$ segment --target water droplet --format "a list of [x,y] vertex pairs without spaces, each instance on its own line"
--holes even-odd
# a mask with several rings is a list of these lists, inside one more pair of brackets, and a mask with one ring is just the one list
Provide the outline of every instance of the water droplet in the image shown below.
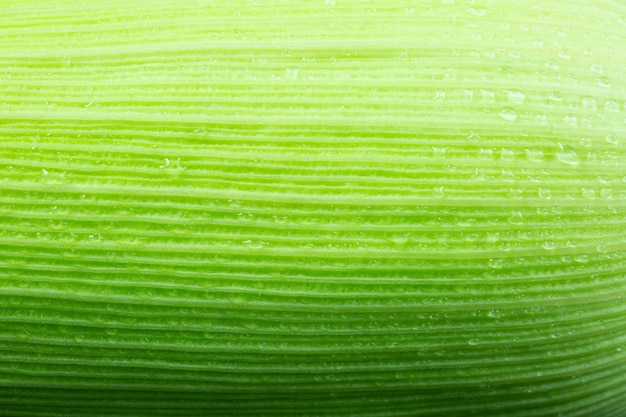
[[264,247],[265,246],[265,242],[254,240],[246,240],[243,242],[245,246],[251,249],[260,249]]
[[542,150],[538,149],[526,149],[526,156],[529,161],[534,162],[543,162],[544,160],[544,154]]
[[369,245],[365,243],[357,242],[356,243],[356,249],[361,250],[367,250],[369,247]]
[[511,161],[515,159],[515,154],[513,150],[511,149],[506,148],[502,148],[500,156],[501,159],[505,161]]
[[492,160],[493,158],[493,151],[492,149],[482,148],[479,152],[478,158],[482,160]]
[[160,169],[164,169],[170,166],[170,162],[169,158],[163,158],[165,159],[165,163],[163,165],[159,166]]
[[489,259],[488,264],[489,267],[494,269],[498,269],[502,268],[504,263],[503,259],[494,258],[490,258],[492,259]]
[[120,236],[119,238],[115,239],[115,242],[122,246],[133,247],[141,246],[145,244],[145,238],[136,236],[132,236],[128,235],[130,236]]
[[563,59],[568,60],[572,59],[571,58],[571,52],[569,51],[570,50],[564,49],[560,51],[559,50],[558,56]]
[[559,69],[559,65],[553,60],[549,60],[544,63],[545,67],[550,69],[557,70]]
[[592,72],[599,74],[603,74],[604,70],[602,64],[598,63],[593,63],[590,68]]
[[243,304],[247,301],[246,300],[243,296],[237,294],[233,294],[228,297],[228,299],[232,304],[239,305]]
[[592,189],[586,188],[582,188],[582,196],[587,199],[591,199],[595,198],[595,191]]
[[500,251],[509,252],[511,249],[511,244],[508,242],[502,242],[498,247]]
[[596,177],[596,181],[601,184],[610,184],[610,177],[605,175],[599,175]]
[[248,330],[252,330],[253,331],[258,329],[259,328],[259,324],[255,322],[251,321],[246,321],[243,323],[243,327]]
[[538,196],[541,198],[546,199],[550,199],[551,197],[551,190],[546,188],[539,188],[538,192]]
[[604,107],[605,111],[610,112],[617,113],[620,111],[620,107],[618,102],[614,100],[607,100],[605,103]]
[[287,68],[286,71],[285,79],[290,80],[294,80],[298,78],[299,73],[299,69],[293,69]]
[[495,101],[495,92],[491,90],[482,89],[480,90],[482,97],[482,99],[487,102],[491,102]]
[[580,254],[575,256],[574,257],[574,261],[578,263],[587,263],[589,259],[587,254]]
[[501,118],[507,121],[515,121],[517,118],[517,112],[513,109],[509,107],[505,107],[498,113]]
[[592,142],[591,138],[587,137],[582,137],[580,141],[580,145],[586,148],[588,148],[592,146]]
[[597,106],[596,100],[590,97],[586,96],[582,98],[582,104],[583,108],[590,110],[594,110],[598,107]]
[[523,196],[524,192],[524,190],[520,188],[511,188],[508,190],[507,197],[509,198],[513,198],[515,199],[520,198]]
[[446,91],[436,90],[435,94],[432,98],[433,101],[444,101],[446,98]]
[[567,114],[569,115],[565,115],[563,119],[563,123],[568,126],[575,127],[577,126],[578,122],[577,117],[571,114]]
[[493,244],[497,243],[500,240],[501,236],[499,232],[487,232],[487,236],[486,239],[488,243]]
[[405,249],[408,244],[410,240],[410,235],[407,233],[403,233],[405,234],[400,234],[392,236],[389,240],[393,243],[395,248],[399,250]]
[[610,87],[611,85],[611,81],[606,77],[600,77],[596,79],[596,85],[603,87]]
[[611,189],[602,188],[600,194],[601,198],[608,199],[612,199],[613,197],[613,193]]
[[471,233],[464,233],[464,235],[463,235],[466,241],[470,242],[474,242],[478,240],[480,236],[479,233],[473,232]]
[[471,131],[469,135],[466,138],[471,141],[474,142],[479,141],[484,139],[477,133],[473,131]]
[[562,93],[555,91],[551,92],[550,91],[549,98],[550,100],[559,102],[563,100],[563,98]]
[[515,89],[511,89],[513,90],[507,90],[503,91],[507,96],[508,102],[512,104],[523,104],[523,103],[525,99],[525,94],[519,90]]
[[487,15],[488,13],[487,9],[480,7],[473,7],[468,9],[468,12],[473,15],[479,17],[483,17]]
[[575,165],[579,163],[580,159],[575,149],[568,145],[564,145],[559,142],[559,148],[556,154],[557,159],[561,162],[570,165]]
[[510,217],[509,216],[508,221],[510,224],[519,225],[523,224],[523,216],[520,210],[513,210]]
[[468,342],[469,345],[475,346],[479,344],[479,340],[475,338],[471,339]]
[[492,318],[497,318],[501,316],[500,310],[496,309],[495,309],[488,311],[488,316]]
[[247,212],[245,213],[238,213],[237,218],[238,216],[238,219],[245,222],[249,222],[253,220],[254,220],[254,214]]
[[437,246],[437,250],[442,252],[447,251],[450,249],[450,244],[448,243],[444,240],[439,240]]
[[447,149],[449,148],[445,147],[432,147],[433,151],[433,156],[439,158],[446,158]]
[[240,200],[229,200],[227,201],[228,207],[233,208],[237,208],[241,207],[242,203]]
[[98,231],[97,233],[89,234],[88,237],[90,242],[100,242],[102,239],[102,237],[100,233]]
[[272,221],[277,224],[283,224],[287,223],[288,219],[287,216],[281,215],[273,215],[272,217]]
[[618,145],[619,143],[619,141],[616,135],[612,133],[610,133],[605,136],[605,141],[613,145]]
[[554,250],[556,247],[556,243],[552,241],[545,241],[542,245],[543,248],[547,250]]

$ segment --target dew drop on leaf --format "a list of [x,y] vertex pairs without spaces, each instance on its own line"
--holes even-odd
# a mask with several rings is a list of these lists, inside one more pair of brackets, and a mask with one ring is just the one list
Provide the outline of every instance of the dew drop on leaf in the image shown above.
[[575,127],[578,125],[578,121],[576,116],[569,114],[567,115],[565,115],[563,119],[563,123],[568,126]]
[[550,199],[551,197],[551,190],[547,188],[539,188],[538,192],[538,196],[543,199]]
[[587,188],[583,188],[582,191],[582,196],[586,199],[591,199],[595,198],[595,191],[592,189]]
[[563,100],[563,94],[557,91],[554,91],[549,94],[549,98],[550,100],[559,102]]
[[495,269],[499,269],[503,267],[503,263],[504,263],[502,259],[493,258],[489,260],[488,265],[491,268]]
[[544,159],[544,154],[542,150],[538,149],[526,149],[526,156],[529,161],[534,162],[542,162]]
[[482,160],[492,160],[493,158],[493,150],[491,149],[485,148],[481,148],[479,152],[478,158]]
[[501,316],[500,310],[496,309],[495,309],[488,311],[488,316],[492,318],[497,318]]
[[514,121],[518,118],[517,112],[513,109],[509,107],[505,107],[498,113],[501,118],[507,121]]
[[510,224],[519,225],[523,224],[523,216],[520,210],[513,210],[510,217],[509,216],[508,221]]
[[583,108],[590,110],[595,110],[597,107],[596,101],[592,98],[587,96],[582,98],[582,104]]
[[579,254],[574,257],[574,261],[578,263],[587,263],[588,261],[588,255],[584,254]]
[[617,138],[613,133],[610,133],[605,136],[605,141],[610,144],[614,145],[618,145],[619,144],[619,140]]
[[602,64],[598,63],[593,63],[590,68],[592,72],[599,74],[603,74],[604,70]]
[[525,99],[525,94],[519,90],[515,89],[511,89],[513,90],[505,90],[504,92],[507,96],[508,102],[515,105],[516,104],[523,104],[523,103]]
[[545,241],[542,245],[543,248],[547,250],[553,250],[557,247],[556,246],[555,242],[551,241]]
[[570,165],[576,165],[580,162],[580,158],[578,154],[575,149],[568,145],[564,145],[559,142],[559,148],[556,153],[556,158],[561,162]]
[[619,107],[620,107],[618,102],[614,100],[607,100],[605,103],[604,107],[605,111],[614,113],[618,113],[620,111]]

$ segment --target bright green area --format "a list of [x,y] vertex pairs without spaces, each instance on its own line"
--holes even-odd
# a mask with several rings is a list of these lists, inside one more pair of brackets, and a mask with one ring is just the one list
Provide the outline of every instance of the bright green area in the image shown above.
[[451,416],[564,417],[621,417],[626,411],[626,5],[621,1],[313,1],[4,1],[0,7],[0,417],[267,416],[447,417]]

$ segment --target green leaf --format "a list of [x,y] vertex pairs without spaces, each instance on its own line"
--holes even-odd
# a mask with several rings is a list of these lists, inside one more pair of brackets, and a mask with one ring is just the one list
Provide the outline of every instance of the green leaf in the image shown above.
[[0,415],[12,417],[197,416],[384,416],[619,417],[626,413],[626,9],[621,1],[422,1],[350,0],[88,1],[5,0],[0,15]]

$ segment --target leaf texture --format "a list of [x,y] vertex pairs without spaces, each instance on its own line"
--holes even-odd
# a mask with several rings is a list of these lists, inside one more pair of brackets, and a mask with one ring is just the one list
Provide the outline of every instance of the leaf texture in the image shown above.
[[622,416],[626,414],[626,11],[623,1],[340,1],[32,1],[7,1],[0,8],[0,415],[8,417],[185,416],[359,416],[368,417],[485,416]]

